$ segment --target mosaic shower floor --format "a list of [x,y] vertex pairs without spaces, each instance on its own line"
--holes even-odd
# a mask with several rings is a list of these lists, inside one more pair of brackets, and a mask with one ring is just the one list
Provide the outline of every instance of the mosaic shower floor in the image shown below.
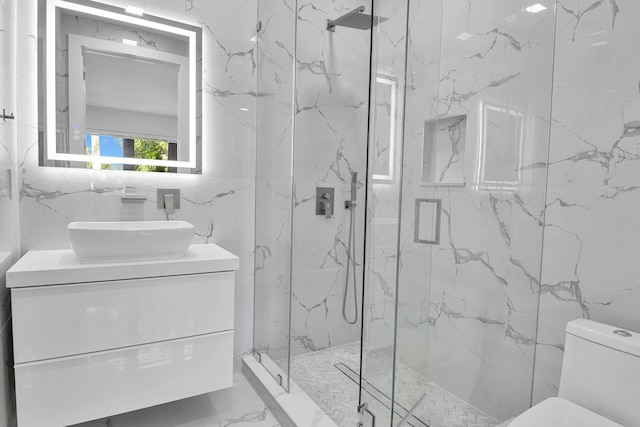
[[[352,427],[357,425],[358,418],[356,409],[358,401],[358,392],[357,375],[359,368],[359,358],[360,344],[356,342],[345,345],[297,356],[291,357],[291,378],[315,401],[318,406],[341,427]],[[394,417],[394,426],[406,416],[414,404],[419,403],[405,425],[420,427],[494,427],[501,423],[489,415],[467,403],[403,364],[398,363],[396,367],[397,376],[396,391],[396,413]],[[388,408],[392,379],[390,375],[392,363],[392,357],[384,351],[368,352],[365,378],[370,410],[376,414],[376,425],[388,426],[390,413]]]

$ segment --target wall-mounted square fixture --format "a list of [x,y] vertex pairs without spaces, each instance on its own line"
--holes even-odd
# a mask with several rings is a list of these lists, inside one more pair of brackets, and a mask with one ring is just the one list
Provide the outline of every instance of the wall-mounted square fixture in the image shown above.
[[440,244],[440,235],[442,203],[441,199],[424,199],[420,198],[415,200],[414,238],[415,243],[438,245]]

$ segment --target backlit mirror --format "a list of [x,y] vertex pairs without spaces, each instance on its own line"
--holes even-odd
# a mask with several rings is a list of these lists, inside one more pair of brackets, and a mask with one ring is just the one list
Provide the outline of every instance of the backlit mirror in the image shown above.
[[139,9],[133,10],[88,1],[40,0],[40,124],[41,128],[40,163],[45,166],[144,171],[197,173],[201,172],[201,127],[199,118],[201,109],[201,28],[150,15]]

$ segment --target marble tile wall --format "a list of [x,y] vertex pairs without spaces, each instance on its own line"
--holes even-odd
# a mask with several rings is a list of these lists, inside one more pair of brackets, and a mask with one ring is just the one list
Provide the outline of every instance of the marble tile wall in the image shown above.
[[640,332],[638,309],[640,303],[639,266],[637,260],[639,233],[638,207],[640,203],[640,97],[638,85],[640,61],[635,42],[640,35],[640,3],[632,0],[599,1],[588,4],[575,0],[559,0],[557,11],[557,30],[548,187],[543,255],[542,284],[534,385],[534,403],[557,393],[565,338],[564,328],[567,321],[583,317]]
[[[118,6],[134,5],[143,7],[149,13],[203,27],[203,173],[199,175],[171,175],[38,167],[37,66],[37,0],[20,1],[17,7],[16,43],[19,50],[17,84],[17,164],[19,176],[21,253],[36,249],[62,249],[70,247],[65,225],[72,221],[87,219],[163,219],[165,215],[155,208],[156,187],[181,188],[181,209],[172,217],[192,222],[196,228],[195,243],[217,243],[241,257],[241,267],[236,280],[236,321],[235,354],[238,359],[252,349],[253,294],[255,122],[256,89],[255,44],[251,39],[255,29],[257,0],[226,0],[213,2],[200,0],[142,2],[114,0],[109,2]],[[122,205],[120,195],[124,187],[146,194],[148,200],[142,205]]]
[[[291,351],[294,355],[342,344],[359,339],[359,325],[348,325],[342,317],[342,301],[345,283],[350,214],[344,207],[344,201],[350,197],[351,172],[359,172],[357,200],[364,200],[369,62],[369,32],[337,27],[335,34],[326,30],[327,20],[336,18],[361,4],[354,1],[336,2],[317,0],[312,1],[261,1],[259,13],[263,28],[258,45],[259,91],[266,96],[260,98],[258,116],[258,160],[256,252],[256,285],[264,297],[260,309],[268,323],[263,325],[255,340],[276,359],[284,358],[288,342],[289,288],[291,292]],[[335,214],[330,220],[315,214],[316,187],[335,187]],[[362,202],[357,209],[355,222],[358,295],[360,296],[364,207]],[[348,315],[354,316],[353,290],[349,290]],[[297,27],[293,33],[292,23],[297,15]],[[292,61],[296,56],[295,75]]]
[[[640,330],[637,308],[640,292],[633,260],[637,179],[639,103],[637,65],[632,41],[637,38],[638,3],[630,1],[584,3],[577,1],[541,2],[548,9],[536,14],[525,12],[526,2],[494,2],[490,9],[473,2],[443,2],[442,53],[420,63],[420,53],[437,51],[419,44],[432,37],[423,37],[420,18],[412,22],[405,135],[405,175],[403,198],[426,197],[443,199],[442,244],[436,249],[419,248],[411,242],[412,225],[400,236],[408,242],[402,247],[398,351],[404,362],[426,373],[435,382],[502,420],[529,406],[529,385],[534,382],[532,403],[557,394],[566,322],[582,316],[633,330]],[[424,188],[417,185],[419,165],[409,160],[420,157],[422,120],[468,114],[465,162],[466,186]],[[480,155],[483,119],[492,133],[501,124],[492,117],[482,118],[481,104],[507,111],[515,122],[522,120],[519,167],[513,168],[496,160],[514,158],[504,150]],[[412,224],[412,206],[403,206],[402,224]],[[429,2],[416,2],[414,20]],[[489,164],[500,167],[488,173],[480,168]],[[425,277],[430,278],[430,292],[424,292]],[[557,9],[557,24],[553,22],[554,5]],[[432,79],[435,72],[440,81],[436,86]],[[513,130],[504,137],[513,140]],[[548,189],[544,189],[548,167]]]
[[[16,180],[16,120],[0,120],[0,358],[2,365],[0,372],[0,425],[7,425],[15,414],[14,405],[11,332],[9,293],[6,287],[5,274],[18,254],[19,247],[17,227],[18,221],[18,202]],[[0,110],[5,109],[7,114],[16,113],[16,61],[15,35],[16,21],[16,0],[0,0]]]
[[[0,119],[0,253],[17,255],[18,247],[17,241],[18,233],[16,228],[17,220],[17,210],[18,198],[16,194],[15,174],[16,170],[16,120],[9,119],[5,120]],[[15,82],[16,78],[15,51],[15,0],[5,0],[0,2],[0,55],[1,59],[0,68],[0,110],[5,110],[7,115],[16,115],[16,93]],[[2,293],[2,301],[6,295]]]
[[[369,62],[369,32],[351,28],[337,27],[334,32],[326,31],[327,20],[336,18],[361,5],[357,0],[341,1],[316,0],[312,1],[298,1],[296,101],[295,112],[295,129],[293,153],[294,171],[293,247],[292,268],[292,356],[358,340],[360,333],[359,322],[349,326],[343,318],[342,307],[348,258],[350,211],[344,208],[344,201],[351,197],[351,172],[358,172],[357,199],[360,203],[356,208],[354,227],[356,246],[352,250],[357,263],[356,273],[358,302],[361,294],[361,271],[364,235],[364,186],[366,169]],[[335,187],[334,215],[330,220],[315,214],[316,187]],[[354,320],[353,277],[350,274],[346,313]]]

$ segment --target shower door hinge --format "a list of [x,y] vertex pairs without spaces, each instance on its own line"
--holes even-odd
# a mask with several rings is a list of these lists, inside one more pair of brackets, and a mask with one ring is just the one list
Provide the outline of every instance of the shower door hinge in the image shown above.
[[358,406],[358,411],[360,415],[359,420],[356,427],[375,427],[375,415],[368,409],[368,405],[365,403]]

